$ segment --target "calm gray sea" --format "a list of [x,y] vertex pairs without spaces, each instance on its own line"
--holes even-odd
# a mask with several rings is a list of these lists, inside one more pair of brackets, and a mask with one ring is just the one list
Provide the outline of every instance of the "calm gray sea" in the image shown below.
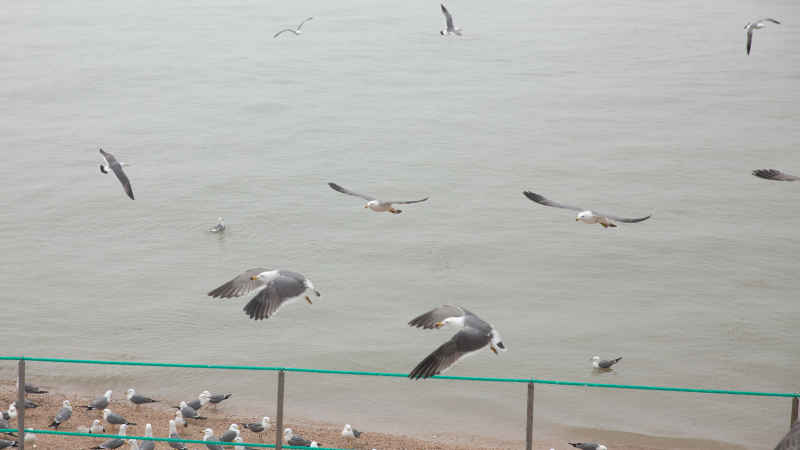
[[[749,175],[754,168],[773,167],[800,174],[800,4],[796,0],[692,1],[618,0],[453,0],[447,3],[464,38],[440,38],[443,21],[437,1],[108,1],[6,1],[0,9],[0,207],[0,280],[6,354],[156,361],[246,364],[406,372],[453,333],[410,329],[407,320],[439,304],[454,303],[470,308],[501,330],[510,351],[497,357],[487,351],[463,361],[447,374],[778,391],[800,391],[798,272],[800,184],[768,182]],[[289,374],[287,414],[425,436],[445,431],[522,438],[525,386]],[[537,390],[536,425],[548,423],[737,442],[753,449],[771,448],[786,430],[790,400],[546,387]],[[231,406],[258,416],[274,413],[274,374],[32,364],[31,373],[37,383],[115,390],[118,398],[129,388],[178,401],[206,388],[235,392]],[[297,303],[266,322],[250,321],[240,309],[247,299],[218,301],[205,294],[244,269],[259,266],[289,268],[309,275],[323,295],[313,306]],[[565,202],[627,215],[655,214],[651,221],[612,229],[575,223],[572,212],[541,207],[521,196],[525,188]],[[364,211],[362,201],[329,190],[328,181],[387,198],[432,197],[397,216]],[[117,180],[99,173],[99,145],[127,163],[137,200],[126,199]],[[751,56],[745,54],[744,22],[766,16],[784,21],[756,32]],[[592,374],[589,357],[624,355],[616,373]],[[312,15],[303,36],[271,34]],[[222,215],[230,227],[222,237],[205,232]]]

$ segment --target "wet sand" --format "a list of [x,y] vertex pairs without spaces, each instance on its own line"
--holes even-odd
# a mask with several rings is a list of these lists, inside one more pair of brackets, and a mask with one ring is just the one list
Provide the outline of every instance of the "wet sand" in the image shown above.
[[[343,424],[323,423],[301,418],[287,417],[284,425],[305,438],[315,440],[325,447],[363,449],[454,450],[481,449],[524,449],[524,442],[519,440],[501,440],[485,437],[446,433],[428,436],[408,436],[366,431],[358,441],[350,442],[339,435]],[[664,438],[624,432],[557,426],[541,426],[535,429],[535,449],[571,449],[567,441],[600,441],[615,450],[700,450],[745,449],[732,444],[703,440]],[[104,389],[98,389],[98,394],[51,392],[44,395],[31,395],[27,397],[41,406],[26,411],[26,428],[45,429],[66,398],[73,406],[73,416],[60,427],[60,431],[76,431],[79,426],[89,426],[95,418],[102,420],[102,411],[88,411],[79,407],[100,395]],[[152,424],[154,436],[168,436],[168,421],[174,417],[175,408],[170,408],[182,399],[165,399],[158,403],[134,407],[124,397],[121,390],[116,390],[110,409],[138,425],[128,427],[128,436],[143,435],[146,422]],[[202,439],[202,430],[210,426],[217,436],[232,423],[257,422],[262,418],[227,414],[224,403],[215,409],[212,405],[206,405],[200,412],[208,419],[191,423],[186,427],[178,430],[181,436],[190,439]],[[38,434],[35,448],[45,450],[86,449],[99,445],[105,438],[64,437]],[[4,408],[17,398],[13,382],[0,385],[0,407]],[[242,436],[247,443],[274,443],[275,433],[274,428],[264,435],[263,442],[253,433],[243,429]],[[202,444],[186,444],[189,449],[206,449]],[[117,433],[117,428],[106,424],[106,433]],[[156,448],[169,449],[166,443],[157,443]]]

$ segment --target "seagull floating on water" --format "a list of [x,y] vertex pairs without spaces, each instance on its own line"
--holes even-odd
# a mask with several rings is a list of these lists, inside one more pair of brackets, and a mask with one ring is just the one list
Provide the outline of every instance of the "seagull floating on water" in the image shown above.
[[333,182],[329,182],[328,185],[335,191],[349,195],[359,197],[368,201],[363,208],[368,208],[376,212],[390,212],[393,214],[398,214],[403,211],[399,209],[396,209],[391,205],[396,204],[410,204],[423,202],[428,200],[429,196],[418,200],[404,201],[382,201],[370,196],[358,193],[345,188]]
[[285,32],[290,32],[297,36],[303,33],[301,29],[305,23],[313,19],[313,17],[308,17],[308,18],[304,20],[295,28],[287,28],[280,31],[276,33],[272,38],[276,38],[280,35]]
[[113,171],[119,180],[128,196],[132,200],[134,200],[134,195],[130,181],[122,168],[123,164],[118,162],[114,156],[101,148],[99,151],[102,155],[105,161],[105,164],[100,164],[100,169],[102,173],[107,174],[109,173],[109,169]]
[[757,169],[752,172],[754,176],[769,180],[778,181],[795,181],[800,180],[800,177],[788,174],[776,169]]
[[68,400],[64,400],[61,408],[54,417],[51,424],[47,426],[53,428],[57,430],[60,425],[69,420],[72,414],[72,407]]
[[413,379],[428,378],[443,373],[455,364],[458,360],[487,346],[496,354],[500,351],[507,351],[499,333],[493,326],[462,307],[450,305],[444,305],[410,320],[409,326],[426,329],[441,328],[447,324],[451,324],[461,328],[450,340],[443,344],[416,366],[408,376]]
[[607,447],[605,445],[594,443],[569,443],[569,445],[582,450],[607,450]]
[[581,221],[588,224],[600,223],[604,228],[611,227],[617,227],[615,222],[634,223],[641,222],[650,218],[650,215],[639,218],[626,218],[594,211],[579,207],[562,204],[548,199],[541,195],[528,191],[522,193],[530,200],[541,205],[571,210],[579,212],[576,217],[576,221]]
[[443,37],[448,35],[453,34],[460,36],[462,35],[460,28],[455,28],[453,23],[453,19],[451,14],[443,4],[440,4],[441,10],[446,20],[446,30],[440,30],[440,33]]
[[360,437],[362,433],[356,429],[352,428],[350,424],[345,424],[343,429],[341,433],[342,437],[344,437],[350,439],[355,439],[360,438]]
[[614,359],[608,360],[603,360],[599,358],[601,357],[594,355],[591,360],[593,368],[606,370],[611,369],[611,367],[619,362],[623,357],[619,357]]
[[214,233],[220,233],[224,231],[225,231],[226,227],[222,217],[218,217],[218,222],[215,226],[208,229],[209,232]]
[[310,297],[305,293],[310,290],[320,297],[320,292],[315,289],[312,282],[302,274],[286,270],[271,270],[263,268],[254,268],[244,272],[233,279],[208,293],[209,296],[216,298],[229,298],[242,296],[252,291],[257,291],[256,295],[246,304],[243,310],[254,320],[260,320],[268,318],[275,314],[281,307],[294,301],[303,296],[308,303],[312,304]]
[[754,22],[749,22],[743,27],[747,32],[747,39],[746,50],[748,55],[750,54],[753,32],[766,26],[768,21],[777,24],[782,23],[772,18],[765,18]]

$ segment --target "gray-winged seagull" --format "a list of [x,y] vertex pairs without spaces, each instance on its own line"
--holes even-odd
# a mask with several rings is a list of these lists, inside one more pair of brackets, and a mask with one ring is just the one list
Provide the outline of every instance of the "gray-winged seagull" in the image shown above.
[[622,357],[617,358],[609,360],[603,360],[598,356],[596,355],[591,358],[593,368],[597,369],[601,369],[608,370],[614,365],[621,361]]
[[460,36],[462,35],[460,28],[455,28],[453,21],[453,18],[451,14],[443,4],[440,4],[441,10],[446,20],[446,30],[440,30],[440,33],[443,37],[448,35],[453,34]]
[[412,319],[409,323],[410,326],[426,329],[440,328],[448,324],[454,325],[461,328],[450,340],[443,344],[416,366],[408,376],[412,379],[428,378],[443,373],[455,364],[458,360],[487,346],[496,354],[500,351],[507,351],[499,333],[493,326],[462,307],[451,305],[444,305]]
[[754,176],[769,180],[778,181],[795,181],[800,180],[800,177],[788,174],[776,169],[758,169],[751,171]]
[[[177,425],[175,420],[169,420],[169,439],[180,439],[180,436],[177,431]],[[174,449],[179,450],[188,450],[184,443],[180,442],[168,442],[169,446]],[[180,415],[180,410],[176,412]]]
[[119,414],[114,413],[109,409],[107,408],[103,410],[103,419],[108,423],[114,425],[136,425],[136,423],[130,422]]
[[209,232],[214,233],[220,233],[225,231],[226,227],[224,221],[222,217],[218,217],[218,221],[216,225],[215,226],[208,229]]
[[607,450],[607,447],[605,445],[594,443],[569,443],[569,445],[582,450]]
[[[91,448],[94,449],[115,449],[120,447],[125,444],[125,439],[117,438],[113,438],[105,441],[98,446]],[[126,436],[126,424],[121,424],[119,428],[118,435],[122,436]]]
[[615,222],[632,223],[641,222],[650,218],[651,215],[638,218],[627,218],[599,212],[579,207],[562,204],[548,199],[541,195],[528,191],[522,193],[530,200],[541,205],[577,211],[576,221],[580,221],[589,224],[593,224],[597,223],[601,224],[604,228],[617,226]]
[[771,22],[777,24],[782,23],[772,18],[765,18],[754,22],[749,22],[743,27],[747,32],[747,39],[746,50],[748,55],[750,54],[753,32],[766,26],[767,22]]
[[57,430],[60,425],[69,420],[72,414],[72,407],[68,400],[64,400],[61,408],[54,417],[51,424],[47,426],[53,428]]
[[110,403],[112,395],[112,390],[107,390],[104,395],[93,400],[89,404],[85,406],[80,407],[90,410],[102,410],[108,407]]
[[132,403],[137,406],[141,404],[151,403],[155,403],[160,401],[144,396],[140,395],[136,393],[135,389],[131,388],[127,390],[126,396],[128,400]]
[[376,212],[390,212],[393,214],[398,214],[402,212],[402,210],[394,208],[392,204],[410,204],[423,202],[428,200],[429,196],[418,200],[404,201],[387,201],[379,200],[374,197],[367,195],[358,193],[345,188],[333,182],[329,182],[328,185],[335,191],[367,200],[364,208],[368,208]]
[[287,28],[280,31],[276,33],[272,38],[276,38],[280,35],[285,32],[290,32],[297,36],[298,35],[302,34],[302,30],[301,29],[305,23],[313,19],[313,17],[309,17],[304,20],[295,28]]
[[133,200],[134,196],[130,181],[122,168],[122,164],[118,162],[114,156],[101,148],[99,151],[102,155],[106,163],[99,166],[102,173],[107,174],[109,173],[109,169],[113,171],[119,180],[129,198]]
[[263,268],[254,268],[244,272],[233,279],[208,293],[209,296],[217,298],[226,298],[239,297],[257,289],[256,295],[247,303],[243,309],[249,317],[255,320],[260,320],[268,318],[275,314],[281,307],[294,301],[303,296],[309,304],[313,304],[310,297],[304,294],[311,289],[317,296],[321,296],[310,280],[300,273],[284,270],[271,270]]
[[[219,439],[215,437],[213,433],[213,429],[209,428],[205,428],[203,432],[203,441],[219,442]],[[222,446],[215,444],[206,444],[206,447],[210,450],[224,450]]]
[[355,429],[349,424],[345,424],[343,429],[341,433],[341,436],[346,438],[349,439],[355,439],[360,438],[360,437],[362,433],[359,431]]
[[200,416],[197,411],[192,408],[186,404],[183,400],[180,404],[180,409],[179,411],[184,419],[206,420],[206,417]]
[[292,446],[309,447],[312,441],[306,439],[298,435],[294,434],[291,428],[285,428],[284,433],[284,438],[288,445]]

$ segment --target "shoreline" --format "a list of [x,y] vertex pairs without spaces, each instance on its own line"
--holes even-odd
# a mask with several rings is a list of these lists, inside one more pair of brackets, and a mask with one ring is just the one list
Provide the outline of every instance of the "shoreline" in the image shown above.
[[[342,425],[290,416],[284,417],[284,427],[291,427],[295,433],[326,447],[366,449],[439,450],[510,450],[524,447],[523,440],[507,440],[451,432],[418,436],[388,433],[366,430],[360,439],[351,443],[340,436]],[[534,429],[534,450],[571,449],[567,442],[594,440],[604,443],[611,449],[620,450],[699,450],[746,449],[733,444],[700,439],[660,437],[621,431],[575,427],[553,424],[541,425]],[[65,398],[73,405],[72,418],[61,426],[60,431],[74,431],[80,426],[89,426],[95,418],[102,420],[102,411],[88,411],[79,407],[100,395],[83,392],[62,392],[52,390],[46,395],[29,394],[28,398],[41,406],[26,411],[26,428],[45,429]],[[134,407],[119,393],[112,397],[111,409],[137,425],[128,427],[128,436],[143,435],[146,422],[152,424],[154,436],[168,436],[168,421],[173,418],[175,409],[170,407],[178,403],[179,399],[165,399],[161,402]],[[228,413],[223,402],[217,409],[207,404],[200,412],[209,419],[178,428],[178,434],[188,439],[202,439],[203,428],[211,427],[217,436],[232,423],[257,422],[262,418]],[[83,449],[99,445],[106,438],[68,437],[38,434],[35,448],[44,450]],[[16,399],[15,383],[0,383],[0,408],[7,409],[8,404]],[[242,429],[242,438],[247,442],[273,444],[275,436],[274,421],[271,430],[260,440],[256,434]],[[118,428],[107,425],[106,434],[115,434]],[[200,444],[186,444],[190,448],[205,448]],[[169,448],[165,443],[156,443],[156,448]],[[16,420],[10,420],[11,427],[16,427]]]

